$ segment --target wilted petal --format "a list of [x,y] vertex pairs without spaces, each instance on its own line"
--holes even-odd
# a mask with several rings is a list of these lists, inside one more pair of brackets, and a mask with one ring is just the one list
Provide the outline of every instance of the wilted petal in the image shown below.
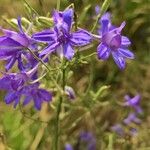
[[113,58],[118,67],[122,70],[125,68],[126,62],[125,64],[125,59],[121,56],[117,53],[119,52],[112,52]]
[[72,33],[71,42],[74,46],[84,46],[90,43],[92,39],[91,35],[86,31],[82,29],[81,29],[76,32]]
[[100,44],[97,49],[98,57],[100,59],[105,60],[109,58],[110,53],[110,49],[106,46],[104,44]]
[[74,50],[69,43],[66,43],[66,45],[65,43],[63,47],[64,51],[64,56],[69,60],[71,60],[74,55],[75,51],[74,53]]
[[134,54],[130,51],[126,49],[123,49],[119,48],[118,51],[121,56],[124,57],[131,59],[134,59]]
[[129,39],[125,36],[122,36],[121,39],[121,46],[129,46],[131,43]]

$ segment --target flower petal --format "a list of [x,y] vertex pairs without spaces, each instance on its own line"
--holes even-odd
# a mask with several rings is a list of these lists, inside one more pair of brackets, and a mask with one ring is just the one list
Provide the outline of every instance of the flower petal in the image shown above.
[[7,94],[4,99],[6,103],[6,104],[10,104],[12,102],[16,100],[17,96],[15,92],[11,92],[7,93]]
[[16,58],[15,57],[11,57],[8,61],[7,65],[5,67],[6,71],[10,70],[15,63],[16,62]]
[[39,56],[41,57],[42,56],[46,54],[50,54],[52,52],[58,47],[59,43],[57,42],[53,42],[53,43],[49,45],[41,52]]
[[110,49],[106,46],[104,44],[100,44],[97,49],[98,58],[104,60],[108,59],[110,55]]
[[91,34],[86,31],[82,29],[78,30],[78,31],[73,33],[71,39],[71,43],[75,46],[84,46],[90,43],[92,39],[91,35],[89,35]]
[[121,56],[124,57],[131,59],[134,59],[134,54],[130,51],[126,49],[123,49],[119,48],[118,51]]
[[27,38],[25,34],[18,33],[10,30],[2,29],[2,30],[7,37],[17,42],[21,45],[27,47],[28,47],[29,43],[29,39]]
[[50,101],[52,100],[52,96],[51,93],[43,89],[39,89],[39,93],[42,99],[49,102]]
[[122,36],[121,39],[121,45],[124,46],[129,46],[131,43],[129,39],[125,36]]
[[74,55],[75,51],[74,53],[74,50],[69,43],[65,43],[67,44],[64,44],[63,48],[64,52],[64,56],[69,60],[71,60]]
[[41,42],[45,42],[50,43],[48,42],[54,41],[54,32],[48,29],[34,34],[32,36],[33,40],[34,39]]
[[125,64],[125,59],[121,56],[117,53],[119,52],[112,52],[112,55],[114,60],[118,67],[122,70],[125,68],[126,62]]
[[24,105],[30,104],[28,103],[32,100],[32,96],[31,98],[28,94],[28,96],[26,96],[23,102],[23,106]]
[[110,14],[111,13],[106,13],[102,16],[101,21],[101,30],[102,34],[106,34],[104,33],[108,32],[109,28],[110,25],[111,27]]
[[66,9],[63,13],[63,20],[66,24],[67,22],[67,24],[69,28],[70,31],[73,19],[74,12],[72,8],[68,9]]

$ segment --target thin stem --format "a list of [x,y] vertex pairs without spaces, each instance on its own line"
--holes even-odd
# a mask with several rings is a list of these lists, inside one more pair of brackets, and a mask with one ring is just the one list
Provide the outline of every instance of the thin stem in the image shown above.
[[[55,146],[54,144],[55,148],[54,150],[58,150],[59,135],[60,131],[59,124],[60,120],[60,116],[62,105],[63,99],[63,95],[61,95],[59,101],[57,108],[56,121],[56,129],[55,140],[55,144],[54,142]],[[63,68],[62,71],[62,86],[64,92],[65,84],[65,68]]]
[[57,4],[56,9],[59,10],[60,8],[60,0],[57,0]]

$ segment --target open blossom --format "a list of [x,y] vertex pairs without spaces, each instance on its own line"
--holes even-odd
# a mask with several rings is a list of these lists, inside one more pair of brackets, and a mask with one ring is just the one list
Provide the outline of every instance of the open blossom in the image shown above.
[[[21,71],[25,70],[29,63],[33,63],[29,61],[27,61],[28,63],[26,66],[24,63],[23,58],[26,58],[28,53],[28,51],[25,51],[26,48],[35,49],[35,41],[31,38],[23,31],[21,23],[21,18],[18,18],[18,24],[19,32],[17,32],[10,30],[5,29],[1,29],[4,34],[4,35],[0,37],[0,59],[8,60],[7,61],[7,63],[5,67],[7,71],[11,69],[15,63],[16,62],[18,62],[18,67]],[[35,58],[34,60],[36,61]],[[32,55],[31,57],[33,57]]]
[[53,53],[51,52],[55,51],[61,56],[59,57],[64,57],[68,59],[69,61],[74,56],[75,52],[73,48],[73,47],[80,46],[84,46],[90,43],[92,39],[90,33],[89,34],[86,30],[80,29],[74,32],[71,32],[73,21],[73,17],[74,13],[73,9],[70,8],[62,12],[58,11],[55,10],[53,14],[54,26],[54,28],[53,29],[45,30],[41,32],[37,33],[32,36],[35,40],[48,43],[48,45],[40,54],[40,56],[44,56],[42,55]]
[[134,55],[130,50],[129,52],[128,47],[131,43],[130,40],[126,37],[121,35],[121,32],[125,25],[125,22],[124,22],[119,26],[121,27],[116,27],[112,25],[110,19],[110,15],[109,13],[105,13],[102,17],[100,21],[101,25],[101,29],[99,30],[100,38],[101,38],[101,42],[98,47],[97,50],[98,58],[103,60],[107,60],[109,57],[111,53],[115,62],[120,69],[124,69],[125,67],[126,62],[124,61],[127,59],[134,59]]

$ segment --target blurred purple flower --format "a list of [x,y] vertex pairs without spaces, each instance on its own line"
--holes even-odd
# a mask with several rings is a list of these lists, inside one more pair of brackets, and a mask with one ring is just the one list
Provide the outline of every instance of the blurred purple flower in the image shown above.
[[101,30],[99,30],[99,32],[101,40],[101,45],[100,43],[97,49],[98,57],[98,58],[103,60],[107,60],[109,57],[111,53],[115,62],[121,70],[125,68],[125,60],[126,58],[130,59],[134,59],[134,54],[126,48],[131,44],[131,43],[129,39],[126,37],[121,35],[121,32],[125,25],[125,22],[124,22],[118,27],[112,26],[110,19],[110,15],[109,13],[105,13],[102,17],[100,21],[101,21]]
[[65,150],[73,150],[73,146],[72,148],[71,144],[66,144],[65,146]]
[[56,51],[60,56],[61,57],[65,57],[69,60],[71,60],[75,53],[74,49],[72,48],[75,46],[84,46],[90,43],[92,39],[91,35],[86,30],[80,29],[79,29],[75,32],[71,33],[71,27],[72,29],[74,11],[70,8],[71,9],[66,9],[66,10],[62,12],[58,11],[55,10],[53,16],[54,24],[54,28],[51,30],[45,30],[41,32],[34,34],[32,37],[36,40],[40,42],[44,42],[48,43],[48,45],[40,54],[40,56],[44,56],[42,55],[53,53],[51,52]]
[[111,127],[112,131],[116,132],[118,135],[123,136],[125,135],[123,134],[125,134],[123,129],[121,125],[119,124],[117,124]]
[[142,114],[143,112],[143,111],[140,105],[141,96],[139,94],[137,95],[132,98],[128,95],[125,96],[125,99],[126,101],[124,105],[127,106],[129,106],[135,109],[135,110],[138,114]]
[[76,97],[75,93],[72,87],[68,86],[65,86],[65,92],[71,100],[74,100]]
[[86,142],[87,144],[87,150],[96,150],[96,141],[92,133],[88,132],[81,132],[80,135],[80,142],[83,143],[81,142]]
[[27,48],[35,49],[35,40],[34,40],[31,38],[23,31],[21,23],[21,18],[18,18],[18,23],[19,33],[18,33],[14,31],[3,29],[1,27],[1,29],[4,34],[4,36],[1,36],[0,39],[0,59],[8,60],[7,61],[7,63],[5,67],[7,71],[11,69],[15,63],[16,62],[18,62],[18,67],[22,72],[26,68],[23,62],[23,58],[22,57],[26,56],[27,51],[23,50]]
[[137,119],[137,115],[134,113],[130,113],[127,118],[126,118],[122,121],[127,125],[128,125],[133,122],[139,124],[141,123],[141,121],[138,117]]

